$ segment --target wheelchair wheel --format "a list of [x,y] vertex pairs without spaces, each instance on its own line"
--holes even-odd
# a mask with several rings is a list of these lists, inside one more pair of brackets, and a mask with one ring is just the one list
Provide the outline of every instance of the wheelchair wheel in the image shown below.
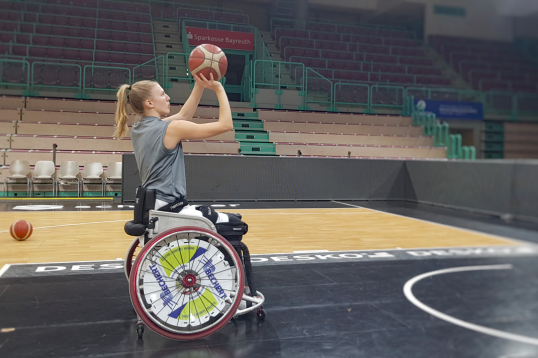
[[178,340],[192,340],[202,338],[212,334],[219,330],[233,317],[242,299],[245,281],[243,269],[240,258],[231,244],[221,236],[209,230],[197,227],[179,227],[161,233],[148,242],[141,250],[132,267],[129,281],[130,295],[133,306],[138,315],[149,328],[165,337]]
[[128,249],[125,257],[124,268],[124,272],[127,279],[129,282],[129,277],[132,267],[133,261],[135,260],[139,253],[141,248],[139,238],[137,237],[131,244]]

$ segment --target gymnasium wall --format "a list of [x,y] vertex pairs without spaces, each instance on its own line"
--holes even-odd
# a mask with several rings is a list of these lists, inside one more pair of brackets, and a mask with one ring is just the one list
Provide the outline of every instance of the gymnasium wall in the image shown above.
[[[506,16],[500,15],[497,9],[490,0],[424,0],[407,0],[408,2],[425,3],[424,26],[424,32],[425,40],[431,35],[440,35],[502,41],[513,41],[513,32],[512,19]],[[436,5],[465,9],[465,16],[449,15],[437,13],[434,10]]]
[[[185,160],[187,179],[187,198],[192,201],[229,201],[324,200],[402,200],[435,205],[475,212],[497,215],[510,214],[519,219],[538,222],[538,193],[535,189],[538,178],[538,161],[499,161],[487,160],[470,162],[466,161],[373,160],[355,159],[278,157],[218,156],[186,155]],[[134,189],[139,185],[134,154],[124,154],[123,201],[134,201]]]

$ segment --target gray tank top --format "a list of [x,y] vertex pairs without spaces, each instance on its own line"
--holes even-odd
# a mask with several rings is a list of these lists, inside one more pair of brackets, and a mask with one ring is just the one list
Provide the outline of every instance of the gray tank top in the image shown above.
[[162,120],[156,117],[143,117],[140,121],[133,125],[131,136],[136,160],[143,187],[147,189],[156,189],[156,199],[171,203],[182,196],[186,197],[186,180],[183,151],[181,142],[173,149],[167,149],[164,145],[164,139],[165,133],[170,122]]

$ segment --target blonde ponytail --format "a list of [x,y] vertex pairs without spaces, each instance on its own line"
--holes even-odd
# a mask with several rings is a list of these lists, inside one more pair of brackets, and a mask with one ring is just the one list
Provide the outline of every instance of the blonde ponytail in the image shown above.
[[121,85],[117,93],[117,105],[115,118],[116,128],[113,136],[120,139],[126,136],[128,131],[128,127],[127,123],[128,119],[127,104],[127,91],[132,87],[124,83],[124,85]]
[[117,106],[115,119],[116,129],[113,136],[120,139],[126,136],[128,132],[128,127],[127,122],[128,120],[127,101],[135,114],[142,115],[144,114],[144,107],[143,102],[147,99],[151,98],[151,92],[153,87],[157,85],[157,82],[148,80],[143,80],[130,85],[124,84],[120,86],[117,95]]

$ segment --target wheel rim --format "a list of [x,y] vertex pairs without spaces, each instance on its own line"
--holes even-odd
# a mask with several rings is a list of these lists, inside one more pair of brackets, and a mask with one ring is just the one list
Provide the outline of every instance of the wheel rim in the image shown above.
[[182,339],[196,339],[214,333],[230,320],[241,301],[244,278],[238,255],[230,244],[219,235],[200,228],[177,228],[163,233],[151,240],[141,251],[133,267],[130,287],[132,300],[136,310],[140,309],[139,314],[144,321],[151,321],[156,327],[148,326],[169,338]]
[[141,249],[140,242],[139,238],[136,238],[131,244],[127,252],[124,264],[124,272],[127,279],[128,280],[129,280],[130,272],[131,272],[133,263],[138,255]]

